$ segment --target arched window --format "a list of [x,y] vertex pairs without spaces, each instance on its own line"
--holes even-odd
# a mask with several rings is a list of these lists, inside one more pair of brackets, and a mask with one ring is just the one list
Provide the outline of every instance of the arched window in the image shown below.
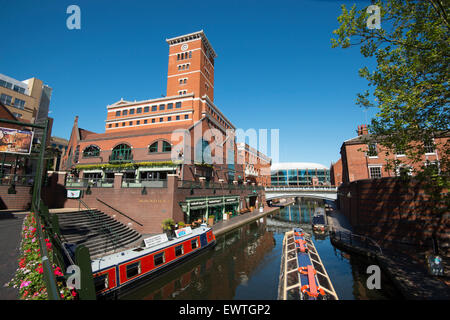
[[121,145],[117,145],[112,151],[112,153],[110,159],[111,160],[117,160],[121,161],[126,160],[132,160],[132,154],[130,146],[129,146],[125,144],[119,144]]
[[99,156],[100,152],[100,148],[96,146],[92,145],[87,147],[83,150],[83,157],[87,158],[90,157],[95,157]]
[[154,153],[158,152],[158,142],[155,142],[149,146],[149,153]]
[[171,152],[171,144],[166,141],[163,141],[162,146],[162,152]]

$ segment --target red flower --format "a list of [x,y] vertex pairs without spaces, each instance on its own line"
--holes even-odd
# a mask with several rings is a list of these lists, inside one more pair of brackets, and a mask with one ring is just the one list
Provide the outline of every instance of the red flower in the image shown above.
[[71,294],[74,298],[75,297],[77,296],[77,292],[76,291],[72,289]]
[[50,250],[52,249],[52,244],[50,243],[46,243],[47,249]]

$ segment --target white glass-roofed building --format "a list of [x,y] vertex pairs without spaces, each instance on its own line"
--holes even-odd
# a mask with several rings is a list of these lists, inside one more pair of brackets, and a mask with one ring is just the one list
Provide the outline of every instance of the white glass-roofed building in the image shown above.
[[316,185],[330,185],[330,169],[327,167],[321,164],[309,162],[287,162],[283,163],[273,163],[271,167],[271,186],[289,186]]

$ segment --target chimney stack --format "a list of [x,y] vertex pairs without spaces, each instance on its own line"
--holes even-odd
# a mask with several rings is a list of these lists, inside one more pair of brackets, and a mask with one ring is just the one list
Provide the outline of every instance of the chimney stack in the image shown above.
[[368,133],[368,129],[366,124],[362,125],[358,125],[358,127],[357,132],[358,136],[367,135]]

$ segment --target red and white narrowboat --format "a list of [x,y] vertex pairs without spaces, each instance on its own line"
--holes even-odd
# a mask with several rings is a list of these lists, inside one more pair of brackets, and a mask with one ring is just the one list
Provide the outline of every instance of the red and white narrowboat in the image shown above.
[[132,288],[144,282],[169,269],[184,260],[208,249],[213,247],[217,243],[211,227],[202,226],[194,229],[188,227],[174,231],[177,236],[169,240],[166,234],[162,234],[144,239],[145,246],[135,248],[112,254],[92,260],[91,265],[97,297],[108,296],[112,294],[116,295],[126,289]]

